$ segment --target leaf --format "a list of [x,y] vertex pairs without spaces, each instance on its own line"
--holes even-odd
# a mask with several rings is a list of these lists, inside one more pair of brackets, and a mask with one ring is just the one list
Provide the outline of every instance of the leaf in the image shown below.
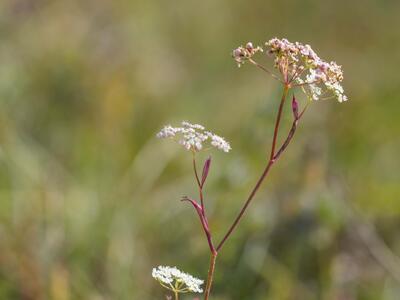
[[201,187],[203,186],[207,178],[211,163],[211,155],[205,162],[203,168],[201,183]]

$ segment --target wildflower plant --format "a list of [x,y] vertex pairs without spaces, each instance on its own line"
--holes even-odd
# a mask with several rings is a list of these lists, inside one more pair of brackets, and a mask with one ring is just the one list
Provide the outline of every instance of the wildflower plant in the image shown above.
[[[293,138],[300,122],[310,103],[317,100],[336,99],[340,102],[348,101],[342,86],[343,74],[341,67],[334,62],[326,62],[317,55],[309,45],[297,42],[293,43],[285,39],[273,38],[265,43],[264,48],[254,45],[250,42],[233,50],[232,55],[239,67],[247,63],[254,65],[277,80],[282,86],[282,95],[278,105],[269,156],[261,174],[237,215],[223,237],[218,243],[214,242],[205,206],[204,187],[211,165],[211,156],[204,162],[201,177],[198,169],[195,155],[200,151],[213,148],[227,152],[231,150],[230,144],[223,138],[207,130],[201,125],[183,121],[180,127],[165,126],[156,136],[160,138],[169,138],[174,140],[192,153],[192,161],[194,177],[198,190],[198,200],[185,195],[181,200],[190,203],[196,211],[206,238],[210,252],[210,262],[204,295],[204,300],[209,299],[214,276],[217,257],[225,244],[237,227],[257,192],[269,173],[271,168],[281,157]],[[186,281],[177,276],[169,274],[180,274],[178,270],[158,268],[153,270],[153,276],[165,287],[175,292],[178,288],[174,285],[173,281],[186,285],[184,291],[202,292],[198,289],[191,289]],[[294,91],[291,102],[292,118],[292,123],[290,128],[284,135],[283,143],[278,144],[278,140],[283,110],[290,91]],[[255,56],[263,53],[273,58],[273,69],[271,70],[256,61]],[[297,89],[307,96],[308,100],[305,105],[301,108],[294,94]]]
[[312,100],[337,98],[339,102],[347,101],[347,97],[344,92],[341,82],[343,79],[343,73],[340,66],[333,61],[327,62],[321,59],[313,50],[310,46],[298,42],[292,43],[285,39],[280,39],[274,38],[265,43],[266,53],[274,58],[274,66],[280,74],[281,78],[270,71],[253,60],[253,56],[259,52],[265,51],[260,47],[254,47],[251,42],[247,43],[245,47],[241,46],[233,51],[233,56],[239,67],[247,61],[259,67],[270,74],[276,79],[292,88],[300,87],[307,96]]

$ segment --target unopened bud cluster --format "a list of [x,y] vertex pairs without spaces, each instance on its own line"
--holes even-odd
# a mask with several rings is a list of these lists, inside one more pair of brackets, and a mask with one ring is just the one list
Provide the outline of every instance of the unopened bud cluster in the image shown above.
[[263,50],[260,46],[254,47],[252,43],[248,42],[245,47],[241,46],[232,51],[232,55],[239,67],[247,60],[251,58],[258,52],[263,52]]

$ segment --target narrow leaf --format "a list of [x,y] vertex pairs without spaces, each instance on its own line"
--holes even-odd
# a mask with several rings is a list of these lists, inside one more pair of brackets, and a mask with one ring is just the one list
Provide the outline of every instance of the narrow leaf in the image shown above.
[[211,162],[211,155],[205,162],[203,168],[201,184],[201,186],[203,186],[207,178]]
[[293,94],[292,103],[292,109],[294,117],[297,120],[299,117],[299,110],[298,103],[294,95]]

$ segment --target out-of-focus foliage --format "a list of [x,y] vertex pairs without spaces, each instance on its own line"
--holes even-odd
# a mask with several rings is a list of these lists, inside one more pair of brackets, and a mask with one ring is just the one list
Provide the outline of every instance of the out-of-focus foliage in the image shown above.
[[[310,43],[321,57],[334,60],[343,65],[348,102],[321,101],[312,105],[283,159],[275,166],[238,230],[219,255],[213,299],[397,299],[400,292],[398,254],[400,257],[400,76],[400,2],[396,0],[332,1],[309,0],[254,1],[208,0],[200,1],[2,0],[0,7],[0,299],[165,299],[163,292],[151,277],[151,267],[158,265],[174,265],[198,277],[206,278],[208,263],[208,248],[194,211],[178,200],[183,194],[195,196],[196,190],[191,171],[190,155],[174,144],[155,139],[155,133],[165,124],[186,119],[203,124],[226,137],[234,148],[231,154],[215,153],[207,185],[206,204],[217,240],[221,238],[262,169],[270,140],[279,91],[278,84],[250,65],[238,69],[229,54],[233,48],[250,40],[259,44],[275,36]],[[291,115],[288,110],[283,122],[289,124]]]

